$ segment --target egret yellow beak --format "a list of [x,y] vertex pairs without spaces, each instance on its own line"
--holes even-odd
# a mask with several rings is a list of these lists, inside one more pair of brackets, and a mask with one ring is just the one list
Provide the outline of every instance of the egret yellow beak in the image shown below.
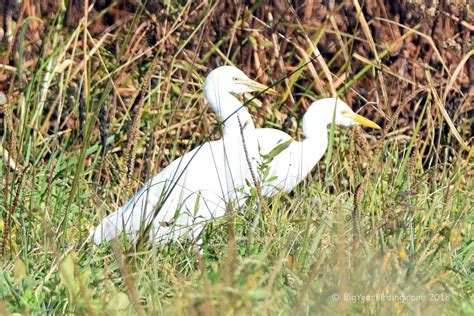
[[381,129],[381,127],[379,125],[372,121],[360,115],[353,113],[352,113],[347,116],[355,122],[362,125],[376,129]]
[[267,86],[257,82],[249,79],[245,80],[243,79],[241,79],[235,82],[245,85],[251,89],[258,92],[266,93],[271,95],[275,95],[278,94],[276,90]]

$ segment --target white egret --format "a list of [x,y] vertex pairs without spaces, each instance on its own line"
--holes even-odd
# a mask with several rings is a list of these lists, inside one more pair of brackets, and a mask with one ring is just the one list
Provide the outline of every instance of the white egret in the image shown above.
[[271,196],[280,190],[286,192],[290,191],[307,176],[322,157],[326,151],[328,146],[328,125],[332,123],[334,114],[334,121],[336,125],[349,126],[361,124],[376,129],[381,129],[378,125],[372,121],[364,117],[353,112],[351,108],[341,100],[334,98],[326,98],[313,102],[307,110],[303,117],[302,127],[304,139],[301,141],[291,141],[292,138],[287,134],[279,130],[267,128],[256,129],[256,133],[258,140],[261,154],[265,156],[269,154],[273,149],[279,145],[283,147],[281,152],[275,156],[273,158],[268,165],[269,171],[266,178],[274,180],[262,184],[262,194],[266,196]]
[[233,94],[258,91],[275,95],[276,91],[249,79],[244,73],[235,67],[223,66],[212,71],[205,80],[204,92],[209,105],[224,122],[223,134],[220,140],[205,143],[177,159],[150,180],[120,209],[104,218],[92,233],[93,243],[98,244],[104,241],[109,241],[124,232],[135,242],[147,226],[151,229],[146,237],[156,242],[167,242],[185,235],[194,239],[204,226],[206,222],[225,214],[227,203],[242,201],[245,187],[251,180],[252,172],[256,171],[260,157],[253,122],[247,110]]

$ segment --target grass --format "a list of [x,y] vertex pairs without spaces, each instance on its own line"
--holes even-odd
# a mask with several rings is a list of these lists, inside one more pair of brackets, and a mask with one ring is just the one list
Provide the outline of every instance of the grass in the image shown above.
[[[322,159],[311,176],[291,193],[264,200],[255,197],[241,210],[209,225],[204,234],[202,255],[186,240],[170,245],[149,245],[132,252],[126,242],[93,248],[88,239],[89,231],[108,213],[120,207],[142,184],[144,180],[205,139],[217,123],[216,118],[207,112],[201,88],[210,63],[237,62],[242,49],[231,44],[241,20],[212,47],[203,33],[213,8],[204,11],[202,23],[193,29],[189,4],[173,7],[170,3],[166,8],[170,24],[156,44],[148,47],[142,33],[132,32],[140,25],[139,12],[130,21],[128,34],[119,29],[97,40],[88,34],[83,25],[61,34],[63,18],[52,19],[46,30],[55,36],[46,37],[35,64],[18,64],[13,77],[12,88],[4,105],[4,127],[0,205],[4,217],[0,223],[4,239],[0,273],[0,313],[42,314],[46,313],[87,314],[431,314],[474,314],[472,269],[473,243],[472,149],[460,147],[448,129],[443,133],[443,117],[435,111],[446,98],[437,97],[435,84],[421,88],[418,98],[408,98],[417,105],[410,132],[399,137],[390,135],[399,125],[396,111],[383,133],[370,136],[361,129],[335,129],[331,155]],[[319,90],[343,92],[323,70],[303,68],[277,89],[285,91],[281,99],[265,100],[259,109],[252,108],[257,124],[281,126],[284,120],[284,106],[268,107],[269,102],[293,102],[296,115],[304,105],[302,100],[291,101],[293,88],[305,97],[316,98],[311,82],[316,82]],[[353,75],[344,90],[378,65],[381,60],[375,60]],[[306,51],[295,51],[291,61],[301,65],[314,51],[310,48]],[[337,31],[346,49],[361,38]],[[249,42],[257,52],[275,42],[262,42],[256,34]],[[328,69],[341,76],[352,60],[346,60],[342,67],[330,64]],[[324,32],[334,32],[323,25],[319,30],[315,45]],[[259,75],[272,74],[271,68],[259,68]],[[400,95],[397,101],[404,108],[408,96]],[[162,48],[175,40],[174,52]],[[289,133],[299,137],[293,120]],[[21,35],[21,48],[29,45]],[[189,42],[195,43],[194,52],[188,49]],[[301,23],[294,27],[308,33]],[[368,36],[366,27],[357,35]],[[182,36],[177,38],[174,30],[182,30]],[[388,51],[376,46],[382,56]],[[89,49],[83,50],[84,35]],[[409,82],[397,77],[401,86]]]

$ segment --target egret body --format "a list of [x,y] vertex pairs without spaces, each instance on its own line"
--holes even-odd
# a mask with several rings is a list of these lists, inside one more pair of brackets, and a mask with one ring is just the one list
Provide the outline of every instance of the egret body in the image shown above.
[[234,95],[249,92],[264,92],[272,94],[276,91],[249,79],[242,71],[234,67],[224,66],[212,71],[205,80],[204,93],[209,105],[224,122],[223,134],[221,139],[203,144],[174,161],[150,180],[120,209],[104,218],[92,233],[93,243],[98,244],[104,241],[109,241],[124,232],[133,240],[137,239],[146,227],[150,227],[148,238],[156,242],[165,242],[175,240],[184,235],[195,239],[207,222],[223,215],[229,203],[242,201],[245,187],[251,179],[251,174],[256,171],[259,161],[259,156],[254,124],[248,111]]

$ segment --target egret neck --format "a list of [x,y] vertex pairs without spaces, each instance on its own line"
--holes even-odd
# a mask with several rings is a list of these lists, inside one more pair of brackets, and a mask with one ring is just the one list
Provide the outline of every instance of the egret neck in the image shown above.
[[230,93],[221,93],[218,100],[215,98],[210,98],[207,100],[223,122],[223,137],[240,137],[243,132],[244,135],[251,131],[255,129],[255,128],[250,114],[246,108],[237,98]]
[[322,133],[326,133],[326,135],[322,137],[311,136],[307,135],[301,142],[292,142],[297,146],[301,146],[300,167],[300,175],[305,175],[309,173],[323,156],[327,149],[328,143],[328,139],[327,134],[328,130],[326,126],[319,126],[320,130],[318,135],[325,135]]

